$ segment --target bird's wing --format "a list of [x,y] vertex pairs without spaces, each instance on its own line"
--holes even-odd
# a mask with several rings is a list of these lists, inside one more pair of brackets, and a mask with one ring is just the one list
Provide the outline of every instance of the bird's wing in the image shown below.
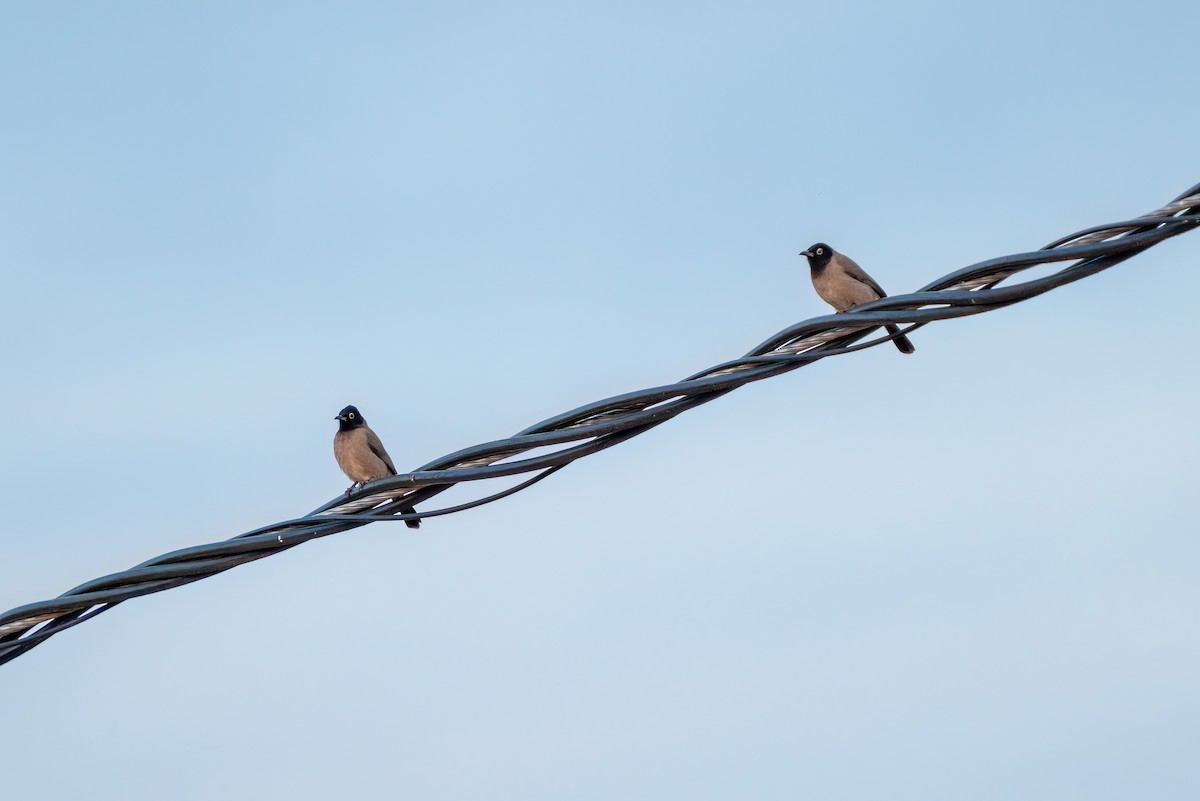
[[379,438],[371,428],[365,426],[367,437],[367,442],[372,452],[381,459],[390,471],[389,475],[397,475],[397,471],[391,459]]
[[878,283],[861,268],[858,264],[848,257],[843,254],[838,254],[843,261],[843,266],[847,274],[853,278],[865,284],[877,293],[880,298],[886,297],[886,293]]

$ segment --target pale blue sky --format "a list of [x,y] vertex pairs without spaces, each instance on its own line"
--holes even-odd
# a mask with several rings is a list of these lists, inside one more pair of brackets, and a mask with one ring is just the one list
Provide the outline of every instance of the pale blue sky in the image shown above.
[[[0,469],[0,610],[41,599],[156,555],[305,513],[345,488],[330,449],[336,410],[357,403],[403,470],[608,395],[672,381],[738,355],[790,323],[825,312],[796,253],[820,238],[856,258],[893,294],[984,258],[1033,249],[1075,229],[1149,212],[1200,179],[1200,106],[1192,61],[1200,10],[1185,3],[1146,14],[1115,3],[491,4],[57,2],[6,4],[0,23],[0,351],[7,379],[0,410],[10,429]],[[1196,315],[1200,234],[1188,234],[1101,275],[1011,309],[920,330],[913,358],[882,347],[749,386],[499,503],[409,530],[380,524],[318,542],[187,587],[130,602],[0,668],[4,797],[35,799],[383,798],[458,799],[1175,799],[1200,795],[1200,630]]]

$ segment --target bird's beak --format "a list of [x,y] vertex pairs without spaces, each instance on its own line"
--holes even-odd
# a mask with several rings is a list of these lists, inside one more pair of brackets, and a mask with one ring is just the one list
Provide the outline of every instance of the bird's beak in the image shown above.
[[336,415],[334,419],[339,421],[343,419],[340,415]]
[[814,255],[808,250],[807,250],[800,252],[798,255],[810,258]]

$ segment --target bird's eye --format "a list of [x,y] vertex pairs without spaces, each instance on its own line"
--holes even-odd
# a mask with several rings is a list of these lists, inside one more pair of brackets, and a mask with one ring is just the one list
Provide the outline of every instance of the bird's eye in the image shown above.
[[824,251],[823,252],[823,248],[819,248],[815,251],[818,255],[822,255]]
[[348,419],[352,419],[351,420],[355,418],[355,414],[352,412],[348,414]]

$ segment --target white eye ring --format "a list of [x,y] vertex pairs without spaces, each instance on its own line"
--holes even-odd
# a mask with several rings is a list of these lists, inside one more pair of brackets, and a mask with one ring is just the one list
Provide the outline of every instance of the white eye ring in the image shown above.
[[823,248],[818,248],[816,252],[819,255],[823,254]]
[[355,414],[352,412],[348,414],[348,419],[352,419],[351,420],[355,418]]

